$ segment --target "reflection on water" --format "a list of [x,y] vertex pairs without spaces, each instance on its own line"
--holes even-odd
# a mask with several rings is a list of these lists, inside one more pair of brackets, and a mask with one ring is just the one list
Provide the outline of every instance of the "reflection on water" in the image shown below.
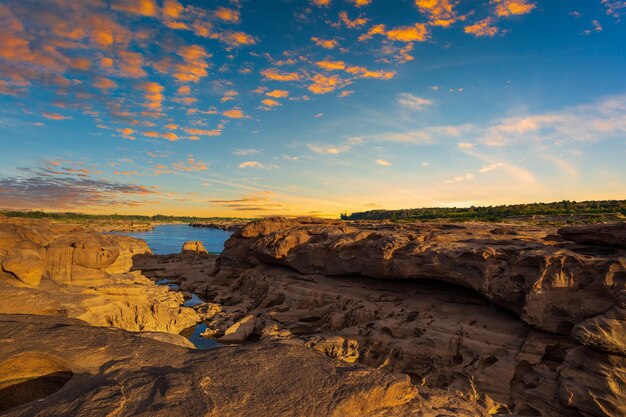
[[156,281],[157,286],[158,285],[167,285],[170,290],[175,291],[179,290],[179,286],[176,284],[171,283],[172,281],[168,279],[163,279]]
[[184,302],[183,306],[186,307],[193,307],[204,303],[204,301],[194,293],[193,293],[191,298],[188,300]]
[[159,255],[176,253],[180,253],[183,243],[187,241],[197,240],[201,241],[209,253],[221,253],[224,248],[224,242],[231,236],[232,232],[219,229],[209,228],[192,227],[186,224],[168,224],[155,226],[153,230],[144,232],[125,232],[127,233],[116,232],[115,234],[127,235],[145,240],[153,253]]
[[[183,330],[180,334],[190,340],[198,350],[206,350],[215,348],[221,346],[215,339],[211,339],[200,336],[207,328],[206,323],[201,323],[193,327]],[[194,293],[193,293],[190,299],[184,302],[183,306],[192,308],[205,302],[202,299]],[[179,286],[171,283],[173,281],[169,279],[163,279],[156,281],[156,285],[167,285],[169,289],[175,291],[179,290]]]
[[202,350],[213,349],[223,345],[218,343],[216,339],[203,337],[199,335],[204,332],[207,328],[207,323],[201,323],[194,327],[181,332],[181,336],[182,335],[186,337],[195,345],[197,349]]

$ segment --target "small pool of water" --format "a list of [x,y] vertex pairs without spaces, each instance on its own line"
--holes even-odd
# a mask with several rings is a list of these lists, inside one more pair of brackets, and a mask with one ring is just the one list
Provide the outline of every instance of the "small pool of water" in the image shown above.
[[[216,339],[212,339],[200,336],[207,328],[206,323],[199,323],[198,325],[182,331],[181,334],[192,342],[198,350],[206,350],[215,348],[221,346]],[[194,293],[191,298],[185,301],[183,305],[185,307],[192,307],[205,303],[202,299]],[[167,285],[171,291],[175,291],[179,290],[179,286],[175,284],[172,284],[170,279],[163,279],[156,281],[156,285]]]
[[[203,337],[199,335],[204,332],[207,328],[207,323],[200,323],[195,327],[182,332],[181,334],[186,337],[195,345],[197,349],[202,350],[213,349],[223,345],[219,344],[216,339]],[[189,334],[186,332],[189,331]]]
[[184,302],[183,306],[186,307],[193,307],[204,303],[204,301],[194,293],[190,299]]
[[201,241],[208,252],[218,254],[223,251],[225,241],[229,239],[233,232],[214,228],[192,227],[187,224],[167,224],[155,226],[153,230],[142,232],[115,232],[114,234],[126,235],[145,240],[148,245],[154,254],[159,255],[181,253],[182,245],[187,241],[193,241],[197,240]]
[[179,286],[177,284],[173,284],[171,280],[167,279],[163,279],[156,281],[157,286],[158,285],[164,285],[168,286],[169,289],[173,291],[177,291],[179,290]]

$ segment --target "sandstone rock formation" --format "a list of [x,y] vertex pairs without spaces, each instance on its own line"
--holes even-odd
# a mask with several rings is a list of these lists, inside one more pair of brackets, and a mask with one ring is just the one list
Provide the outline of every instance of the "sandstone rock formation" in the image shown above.
[[626,223],[612,223],[610,224],[598,224],[586,226],[570,226],[564,227],[558,230],[559,234],[568,240],[582,244],[604,246],[614,246],[626,248]]
[[192,309],[182,307],[183,294],[171,292],[165,287],[160,287],[137,272],[130,273],[133,256],[150,252],[144,241],[125,236],[102,235],[37,221],[22,221],[13,223],[0,223],[0,299],[0,314],[24,313],[31,314],[49,314],[77,318],[97,326],[112,326],[135,331],[158,331],[176,333],[198,322],[199,318]]
[[[576,234],[537,227],[483,224],[427,224],[403,225],[348,224],[336,221],[278,218],[255,221],[233,235],[217,263],[216,277],[199,292],[209,295],[225,310],[210,325],[219,327],[247,313],[257,316],[256,332],[266,340],[274,335],[295,339],[310,347],[333,356],[412,375],[414,382],[458,392],[483,404],[493,413],[514,413],[521,416],[563,417],[622,416],[626,414],[626,376],[624,364],[626,289],[626,250],[617,245],[623,226],[589,226],[590,232],[576,228]],[[597,245],[610,230],[608,245]]]
[[238,321],[227,329],[222,337],[218,339],[219,342],[224,343],[240,343],[246,340],[253,331],[255,326],[255,319],[253,315],[248,315]]
[[206,416],[237,417],[245,416],[270,417],[293,416],[372,417],[413,416],[430,417],[450,415],[465,417],[486,416],[480,406],[439,390],[414,387],[406,376],[392,374],[362,366],[342,363],[306,348],[282,343],[267,343],[203,351],[196,351],[164,343],[120,330],[94,327],[59,318],[42,316],[0,316],[0,410],[7,417],[66,415],[92,416],[133,415],[202,417]]
[[204,254],[208,254],[208,252],[201,241],[186,241],[183,245],[180,253]]

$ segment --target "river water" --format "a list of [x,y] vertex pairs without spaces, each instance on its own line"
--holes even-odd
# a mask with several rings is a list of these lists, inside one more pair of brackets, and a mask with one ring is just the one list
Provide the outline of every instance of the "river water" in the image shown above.
[[183,243],[192,240],[201,240],[208,252],[217,254],[221,253],[224,247],[224,242],[231,236],[232,232],[219,229],[211,228],[192,227],[186,224],[168,224],[155,226],[153,230],[142,232],[116,232],[115,234],[127,235],[145,240],[154,254],[160,255],[176,253],[180,253]]

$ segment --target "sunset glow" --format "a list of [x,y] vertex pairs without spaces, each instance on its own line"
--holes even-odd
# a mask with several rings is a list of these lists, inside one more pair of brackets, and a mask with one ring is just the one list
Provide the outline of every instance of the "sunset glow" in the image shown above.
[[334,216],[342,212],[387,208],[482,205],[564,200],[626,199],[626,2],[610,0],[490,0],[471,2],[448,0],[384,1],[380,0],[210,1],[158,0],[7,0],[0,3],[0,141],[0,208],[91,212],[253,217],[276,214]]

